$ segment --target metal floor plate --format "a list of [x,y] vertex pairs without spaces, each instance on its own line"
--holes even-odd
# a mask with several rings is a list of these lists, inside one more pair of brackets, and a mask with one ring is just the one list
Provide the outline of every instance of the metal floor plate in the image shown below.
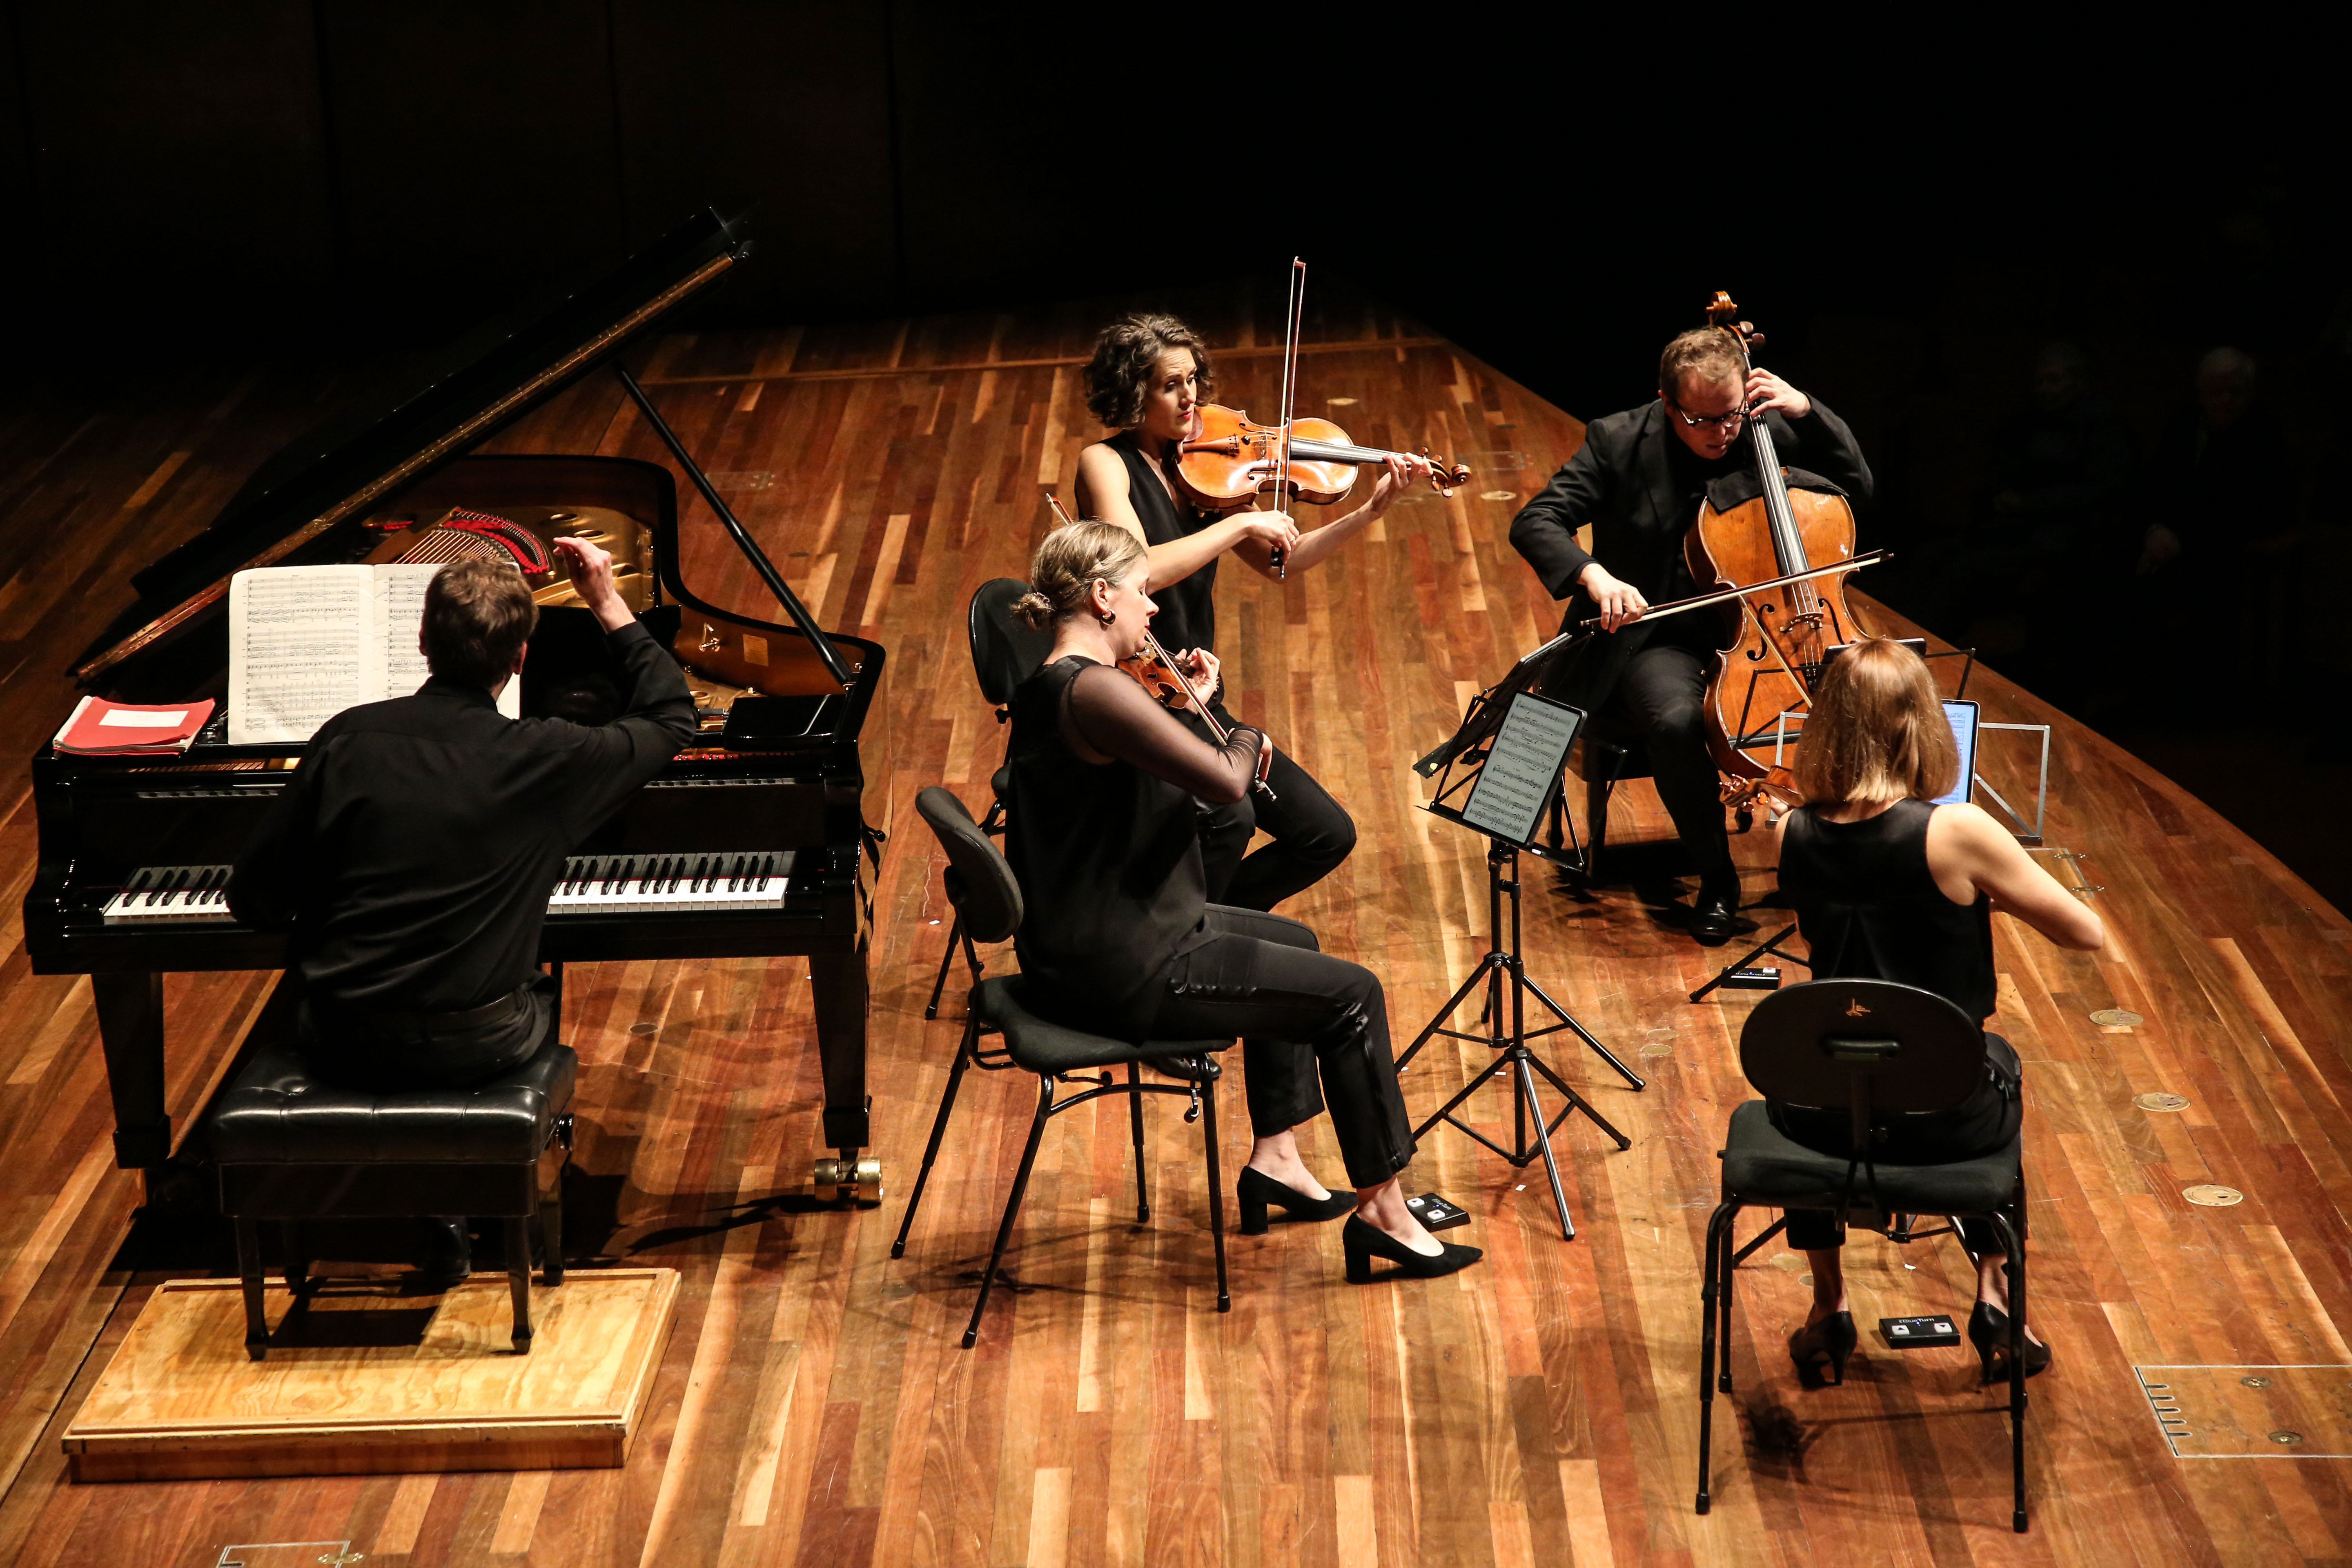
[[2232,1366],[2154,1365],[2134,1367],[2143,1392],[2176,1458],[2352,1458],[2352,1365]]

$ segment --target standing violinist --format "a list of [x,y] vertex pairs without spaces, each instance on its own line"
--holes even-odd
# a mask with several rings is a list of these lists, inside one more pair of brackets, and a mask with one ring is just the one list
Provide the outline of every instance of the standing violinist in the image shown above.
[[[1592,421],[1580,448],[1513,521],[1510,540],[1555,598],[1570,600],[1562,630],[1598,616],[1603,632],[1577,651],[1550,686],[1553,696],[1630,728],[1644,743],[1660,796],[1701,878],[1688,929],[1704,944],[1728,937],[1739,905],[1739,877],[1729,850],[1718,773],[1707,745],[1704,693],[1725,635],[1724,611],[1698,610],[1643,624],[1644,610],[1698,592],[1685,562],[1684,542],[1706,500],[1723,511],[1757,493],[1756,461],[1748,425],[1764,420],[1793,485],[1869,500],[1871,473],[1849,427],[1824,405],[1766,370],[1748,370],[1739,342],[1720,329],[1702,328],[1675,337],[1661,354],[1655,401]],[[1577,529],[1592,527],[1591,551],[1577,542]]]
[[[1391,454],[1364,504],[1334,522],[1303,533],[1282,510],[1243,510],[1220,518],[1188,504],[1172,474],[1194,424],[1194,410],[1214,389],[1206,344],[1190,326],[1166,314],[1129,313],[1101,331],[1086,371],[1087,407],[1116,433],[1081,451],[1076,478],[1079,515],[1116,524],[1143,540],[1159,613],[1155,629],[1160,645],[1191,673],[1202,668],[1191,656],[1216,653],[1213,587],[1219,560],[1229,552],[1265,577],[1286,580],[1311,568],[1389,510],[1406,487],[1430,477],[1426,458]],[[1347,812],[1295,759],[1276,749],[1263,791],[1202,814],[1202,833],[1209,901],[1264,911],[1318,881],[1343,861],[1356,843],[1355,826]],[[1202,693],[1225,728],[1233,727],[1220,690]],[[1178,715],[1205,741],[1210,731],[1199,714]],[[1260,829],[1273,841],[1244,858],[1254,832]]]

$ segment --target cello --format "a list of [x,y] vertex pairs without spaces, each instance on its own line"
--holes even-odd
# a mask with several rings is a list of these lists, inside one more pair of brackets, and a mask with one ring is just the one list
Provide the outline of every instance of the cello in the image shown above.
[[[1711,754],[1724,777],[1725,804],[1737,811],[1742,830],[1751,824],[1753,803],[1762,795],[1793,805],[1800,801],[1788,768],[1770,760],[1780,744],[1783,714],[1804,710],[1830,650],[1869,632],[1845,600],[1845,579],[1854,566],[1855,519],[1843,496],[1790,487],[1763,417],[1748,420],[1760,494],[1720,512],[1705,501],[1685,542],[1686,563],[1702,595],[1736,593],[1737,626],[1711,663],[1704,702]],[[1753,371],[1751,352],[1765,342],[1724,291],[1707,308],[1708,321],[1740,345],[1743,372]]]

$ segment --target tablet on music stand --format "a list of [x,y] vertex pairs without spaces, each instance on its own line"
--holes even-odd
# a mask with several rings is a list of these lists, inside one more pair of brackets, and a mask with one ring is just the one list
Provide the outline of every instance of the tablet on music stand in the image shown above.
[[1971,800],[1975,778],[1974,761],[1977,750],[1979,716],[1979,703],[1972,700],[1946,699],[1941,702],[1944,714],[1954,736],[1959,757],[1958,782],[1953,789],[1935,800],[1937,805],[1965,804]]
[[1529,847],[1552,793],[1558,789],[1567,756],[1585,714],[1578,709],[1525,690],[1515,693],[1496,729],[1478,776],[1460,814],[1465,824],[1494,838],[1522,848]]

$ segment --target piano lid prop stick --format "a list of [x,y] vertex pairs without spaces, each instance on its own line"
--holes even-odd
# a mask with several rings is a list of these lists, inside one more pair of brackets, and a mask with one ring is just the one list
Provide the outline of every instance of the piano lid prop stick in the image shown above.
[[845,691],[850,689],[852,673],[830,637],[824,634],[814,616],[789,586],[771,561],[720,498],[718,491],[658,412],[626,366],[616,358],[611,363],[624,386],[659,438],[667,447],[766,585],[811,643],[829,672]]

